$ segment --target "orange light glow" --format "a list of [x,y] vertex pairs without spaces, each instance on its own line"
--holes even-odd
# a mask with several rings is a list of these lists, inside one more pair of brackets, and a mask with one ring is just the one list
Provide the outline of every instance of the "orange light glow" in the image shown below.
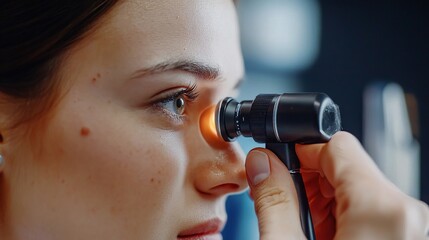
[[219,136],[216,130],[215,116],[216,106],[214,105],[204,110],[200,117],[199,126],[200,124],[200,130],[202,135],[208,144],[209,144],[213,147],[218,148],[222,148],[227,146],[229,144],[223,140],[221,136]]

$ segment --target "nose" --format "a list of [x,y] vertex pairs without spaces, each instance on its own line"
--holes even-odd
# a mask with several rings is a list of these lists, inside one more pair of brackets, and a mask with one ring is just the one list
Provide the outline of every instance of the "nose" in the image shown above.
[[197,191],[204,194],[214,196],[220,196],[240,192],[247,188],[246,175],[244,165],[244,154],[240,147],[237,143],[215,142],[204,136],[201,132],[201,121],[199,126],[195,129],[198,133],[187,139],[193,139],[192,142],[188,142],[189,147],[188,152],[190,153],[191,161],[189,170],[193,171],[188,175],[192,176],[192,183]]
[[206,146],[200,146],[195,148],[198,153],[199,159],[195,161],[195,166],[192,170],[193,182],[194,187],[201,193],[214,196],[218,196],[241,192],[247,187],[246,175],[244,167],[244,155],[237,143],[232,144],[228,144],[229,146],[222,149],[217,148],[215,149],[210,149]]

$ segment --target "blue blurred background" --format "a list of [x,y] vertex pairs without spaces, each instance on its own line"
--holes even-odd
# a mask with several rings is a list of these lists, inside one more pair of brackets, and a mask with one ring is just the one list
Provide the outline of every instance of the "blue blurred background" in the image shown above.
[[[241,89],[240,99],[250,99],[261,93],[277,93],[303,91],[325,92],[340,106],[344,130],[351,132],[360,139],[364,146],[382,170],[397,186],[410,195],[429,203],[429,162],[429,130],[425,123],[429,122],[428,106],[429,98],[427,83],[429,76],[429,9],[423,1],[402,1],[380,0],[367,1],[349,0],[342,1],[326,0],[241,0],[239,5],[242,45],[246,68],[246,80]],[[248,240],[259,239],[256,219],[251,201],[247,193],[229,197],[227,204],[228,222],[223,233],[226,240]],[[245,152],[259,145],[250,140],[243,138],[239,140]]]

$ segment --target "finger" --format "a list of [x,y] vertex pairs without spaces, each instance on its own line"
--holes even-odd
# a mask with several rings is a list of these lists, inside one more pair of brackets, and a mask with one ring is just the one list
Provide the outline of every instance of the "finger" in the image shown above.
[[321,196],[312,199],[309,203],[312,216],[313,224],[317,225],[324,221],[330,214],[331,216],[331,204],[333,200],[334,199],[328,199]]
[[318,181],[319,175],[318,173],[303,173],[302,176],[305,186],[305,188],[308,200],[309,199],[311,199],[320,195],[320,189]]
[[315,231],[317,238],[317,239],[321,240],[334,239],[334,237],[336,230],[336,221],[334,217],[335,216],[329,215],[328,216],[324,221],[319,224],[315,226]]
[[296,193],[293,182],[288,170],[282,162],[271,152],[265,149],[254,149],[248,155],[246,161],[246,171],[248,180],[254,201],[256,214],[258,219],[260,235],[260,239],[305,239],[301,226],[299,214],[299,206]]
[[407,216],[410,220],[410,222],[414,228],[413,230],[414,234],[412,238],[416,239],[420,239],[422,235],[426,238],[424,239],[429,239],[429,209],[427,204],[419,200],[413,199],[407,196],[412,204],[410,205],[409,206],[407,211]]
[[320,193],[323,197],[330,198],[334,197],[335,193],[334,189],[326,178],[321,176],[319,173],[311,172],[313,173],[302,173],[302,175],[305,185],[308,198],[311,198]]
[[[312,216],[313,223],[315,227],[322,222],[326,221],[327,218],[331,217],[332,212],[331,208],[335,202],[334,197],[334,192],[331,187],[327,180],[318,174],[316,178],[309,176],[312,180],[306,182],[306,190],[308,198],[310,208]],[[308,174],[303,175],[303,177]]]
[[305,184],[309,183],[310,182],[317,181],[318,177],[319,179],[320,173],[316,172],[302,172],[301,170],[302,177]]
[[335,195],[335,191],[331,184],[329,182],[325,177],[320,176],[318,180],[319,180],[320,191],[323,197],[324,196],[326,198],[333,198]]
[[352,135],[346,132],[338,132],[333,136],[329,142],[325,144],[297,145],[296,150],[302,166],[304,168],[313,169],[317,171],[321,171],[333,187],[335,188],[343,184],[352,184],[355,179],[363,179],[376,177],[383,178],[383,176],[374,163],[364,150],[358,140]]

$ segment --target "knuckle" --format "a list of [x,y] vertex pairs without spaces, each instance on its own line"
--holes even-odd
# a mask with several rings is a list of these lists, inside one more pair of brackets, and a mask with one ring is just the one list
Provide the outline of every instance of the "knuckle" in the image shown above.
[[375,222],[382,222],[386,224],[394,235],[399,237],[402,239],[417,239],[425,230],[425,225],[428,220],[427,209],[426,204],[422,202],[405,195],[397,195],[393,194],[386,199],[396,199],[395,201],[379,200],[375,206],[376,211],[374,211],[373,216],[377,221]]
[[408,239],[420,239],[424,235],[428,235],[429,221],[429,210],[427,204],[423,202],[413,198],[407,196],[408,200],[403,207],[403,212],[402,217],[403,215],[405,229],[409,230],[403,235]]
[[286,207],[292,200],[290,195],[286,193],[283,189],[276,187],[271,187],[269,188],[265,188],[263,192],[262,191],[256,199],[255,197],[255,209],[258,214],[267,210],[268,209],[275,207]]
[[[346,181],[349,184],[354,184],[359,183],[353,180],[353,179],[372,176],[375,178],[380,179],[382,175],[381,175],[374,162],[366,152],[357,138],[351,134],[346,132],[337,132],[332,138],[324,147],[322,157],[320,161],[321,166],[329,170],[336,180]],[[372,186],[373,184],[368,185]]]
[[328,142],[326,151],[330,152],[331,153],[346,153],[350,151],[350,146],[353,145],[360,145],[360,143],[358,139],[350,133],[342,131],[337,133],[333,135],[331,140]]
[[429,228],[429,208],[427,204],[425,202],[414,199],[413,199],[416,203],[416,211],[419,215],[420,217],[419,222],[421,222],[424,226],[425,228]]

